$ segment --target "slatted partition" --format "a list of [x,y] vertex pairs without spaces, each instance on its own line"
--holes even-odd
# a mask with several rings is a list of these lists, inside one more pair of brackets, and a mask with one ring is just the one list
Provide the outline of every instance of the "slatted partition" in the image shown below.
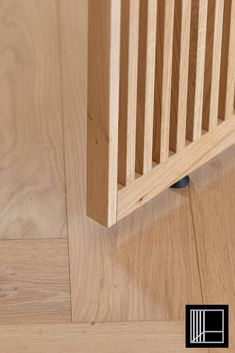
[[87,166],[87,215],[100,223],[110,226],[147,202],[168,187],[228,147],[235,142],[235,0],[89,0],[88,81]]

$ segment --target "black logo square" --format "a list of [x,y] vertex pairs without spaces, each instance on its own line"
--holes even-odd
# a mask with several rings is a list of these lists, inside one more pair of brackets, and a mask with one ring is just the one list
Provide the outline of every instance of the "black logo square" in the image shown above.
[[228,321],[228,305],[186,305],[186,347],[189,348],[208,348],[221,347],[228,348],[228,332],[229,328]]

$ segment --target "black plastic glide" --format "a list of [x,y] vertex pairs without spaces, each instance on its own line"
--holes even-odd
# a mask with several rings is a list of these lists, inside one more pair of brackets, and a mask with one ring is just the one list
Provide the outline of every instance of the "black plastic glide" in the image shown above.
[[171,188],[178,188],[176,189],[185,188],[187,185],[188,187],[188,185],[190,181],[190,177],[188,175],[184,177],[171,186]]

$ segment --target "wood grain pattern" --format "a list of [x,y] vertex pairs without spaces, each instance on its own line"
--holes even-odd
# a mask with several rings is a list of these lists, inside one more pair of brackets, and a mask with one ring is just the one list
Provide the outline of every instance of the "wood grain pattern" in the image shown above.
[[219,92],[221,61],[222,37],[223,21],[224,1],[222,0],[219,1],[215,0],[208,0],[207,32],[206,47],[205,77],[204,82],[204,91],[203,110],[202,125],[203,129],[207,130],[211,130],[217,127],[218,121]]
[[143,174],[151,170],[152,166],[153,127],[154,105],[154,83],[155,65],[156,43],[157,10],[157,0],[142,0],[140,3],[140,12],[139,43],[138,80],[137,116],[136,154],[136,171]]
[[230,116],[230,112],[234,113],[235,96],[234,98],[235,92],[235,35],[235,0],[227,0],[224,4],[224,10],[223,33],[222,50],[221,67],[220,90],[219,113],[219,119],[228,119]]
[[188,86],[188,93],[187,122],[186,131],[188,140],[194,141],[201,136],[202,122],[203,97],[204,79],[205,56],[206,48],[206,39],[207,17],[208,0],[196,0],[192,2],[191,22],[190,45],[189,69]]
[[88,46],[88,108],[87,151],[87,214],[91,217],[103,224],[110,225],[116,222],[117,175],[118,149],[118,125],[119,103],[119,80],[120,74],[119,70],[120,48],[121,10],[121,0],[94,0],[88,2],[89,13]]
[[69,275],[67,240],[60,239],[52,240],[44,240],[6,240],[0,242],[0,324],[19,324],[42,323],[62,323],[71,321],[70,302]]
[[135,179],[135,163],[136,141],[136,124],[137,102],[137,83],[138,61],[139,15],[139,0],[122,0],[121,38],[120,74],[120,85],[119,118],[119,136],[118,141],[119,145],[118,154],[118,182],[124,185]]
[[[184,327],[183,322],[174,321],[176,322],[152,322],[97,324],[93,325],[87,324],[49,325],[21,326],[2,326],[0,333],[0,353],[10,353],[14,352],[21,353],[63,353],[67,352],[74,353],[93,353],[94,351],[98,353],[108,353],[112,352],[119,353],[143,353],[171,353],[192,352],[195,350],[185,348],[184,339]],[[201,353],[208,353],[208,349],[201,349]]]
[[[192,174],[190,187],[190,191],[195,230],[196,239],[202,283],[203,292],[203,296],[205,303],[213,303],[229,304],[230,308],[229,318],[230,326],[230,347],[227,351],[233,353],[235,348],[235,284],[234,280],[235,268],[235,261],[234,257],[235,247],[234,235],[235,223],[234,213],[235,201],[235,191],[234,187],[235,171],[235,164],[234,160],[235,146],[233,146]],[[224,349],[210,349],[210,353],[220,352],[224,352]]]
[[[73,321],[109,321],[182,319],[184,314],[184,304],[191,302],[201,302],[201,293],[198,285],[199,277],[194,244],[192,223],[187,190],[180,192],[168,191],[160,197],[158,201],[153,201],[126,219],[108,229],[94,222],[86,216],[85,196],[86,174],[84,167],[86,160],[86,82],[87,62],[86,51],[87,17],[86,0],[69,0],[65,2],[60,0],[60,14],[62,41],[65,143],[68,208],[68,214],[72,302]],[[161,264],[167,260],[166,267]]]
[[20,0],[16,3],[10,0],[4,0],[0,6],[0,140],[0,239],[14,239],[48,237],[66,237],[67,229],[63,151],[63,141],[61,111],[60,80],[59,49],[57,13],[55,1],[51,0],[34,1]]
[[176,152],[180,151],[185,147],[186,141],[186,129],[187,107],[188,72],[189,56],[190,22],[191,24],[191,0],[175,0],[175,7],[173,37],[173,53],[172,76],[171,103],[170,137],[170,150]]
[[155,88],[154,117],[153,160],[158,163],[165,162],[169,156],[169,145],[170,123],[171,86],[172,66],[173,36],[174,12],[174,0],[165,0],[163,1],[158,1],[158,14],[157,29],[156,52]]
[[119,220],[146,203],[161,192],[172,185],[178,180],[182,178],[221,152],[235,143],[235,116],[233,116],[225,123],[220,124],[217,129],[210,132],[204,135],[198,140],[190,144],[184,149],[176,154],[172,155],[166,163],[155,166],[149,173],[137,179],[129,185],[118,191],[118,213],[117,218]]
[[[230,304],[230,352],[234,352],[235,343],[234,278],[235,265],[234,256],[235,245],[234,238],[234,175],[235,171],[234,160],[235,146],[229,149],[193,174],[189,194],[188,189],[180,191],[169,190],[108,230],[86,217],[85,203],[86,173],[84,169],[86,158],[86,80],[87,60],[86,51],[87,15],[87,0],[60,0],[60,16],[62,48],[66,168],[68,199],[70,257],[73,312],[73,321],[166,320],[183,319],[185,303],[218,302]],[[69,276],[68,271],[67,244],[65,240],[40,240],[0,241],[0,353],[35,353],[94,352],[150,352],[185,352],[183,322],[150,322],[91,324],[43,325],[38,323],[70,322]],[[223,142],[217,146],[216,154],[234,139],[234,117],[227,121],[221,124],[217,138]],[[202,299],[190,207],[191,198],[203,294]],[[21,12],[30,17],[32,3],[19,9],[11,10],[10,14]],[[0,6],[0,12],[9,11],[9,0],[3,0]],[[51,2],[42,0],[39,5],[50,10]],[[205,136],[204,144],[215,143]],[[30,237],[29,228],[21,234]],[[18,23],[13,15],[10,23]],[[210,353],[221,352],[225,350],[211,350]],[[43,17],[51,13],[43,10]],[[57,215],[53,222],[62,220]],[[34,15],[29,21],[36,23]],[[16,213],[21,211],[19,204],[16,209]],[[52,26],[45,17],[46,25]],[[210,152],[210,159],[214,152],[213,148]],[[222,132],[229,138],[227,142]],[[46,235],[41,231],[39,237]],[[50,34],[47,39],[51,43]],[[18,236],[17,228],[14,235]],[[20,75],[15,80],[20,81]],[[29,206],[34,207],[33,201]]]
[[[234,140],[229,130],[234,124],[218,127],[225,119],[234,118],[235,54],[234,34],[235,30],[235,0],[224,1],[208,0],[198,0],[192,1],[176,0],[145,0],[138,2],[122,2],[121,29],[120,25],[120,0],[113,19],[112,14],[113,5],[103,0],[102,6],[96,1],[89,2],[92,16],[88,19],[90,44],[88,50],[88,91],[88,134],[87,215],[104,225],[111,226],[126,215],[144,204],[159,193],[190,172],[232,144]],[[223,119],[218,120],[219,101],[219,91],[226,113]],[[136,67],[138,53],[137,102],[137,119],[135,123],[136,87]],[[130,57],[130,25],[135,34],[132,39],[133,51]],[[129,87],[130,65],[134,66],[133,80]],[[128,111],[130,92],[132,92],[132,111]],[[119,107],[121,111],[118,132],[117,121]],[[119,73],[119,49],[120,51],[121,70]],[[111,110],[111,101],[109,94],[114,98]],[[136,153],[135,170],[133,154]],[[117,188],[117,172],[120,182]],[[111,62],[112,52],[116,59]],[[207,131],[214,133],[205,137]],[[136,36],[139,22],[139,37]],[[136,152],[134,146],[136,132]],[[120,44],[119,31],[121,32],[121,46]],[[118,88],[120,95],[120,101],[118,101]],[[219,67],[222,59],[222,69]],[[127,178],[127,163],[129,172]],[[137,38],[139,43],[137,52]],[[119,157],[117,149],[119,143]],[[119,87],[120,74],[121,82]]]

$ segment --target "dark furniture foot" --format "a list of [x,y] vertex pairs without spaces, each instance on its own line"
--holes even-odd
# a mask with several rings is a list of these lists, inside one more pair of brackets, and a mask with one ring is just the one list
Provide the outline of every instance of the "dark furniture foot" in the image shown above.
[[190,180],[189,176],[188,175],[184,177],[171,186],[171,188],[177,188],[177,189],[186,187],[189,184]]

